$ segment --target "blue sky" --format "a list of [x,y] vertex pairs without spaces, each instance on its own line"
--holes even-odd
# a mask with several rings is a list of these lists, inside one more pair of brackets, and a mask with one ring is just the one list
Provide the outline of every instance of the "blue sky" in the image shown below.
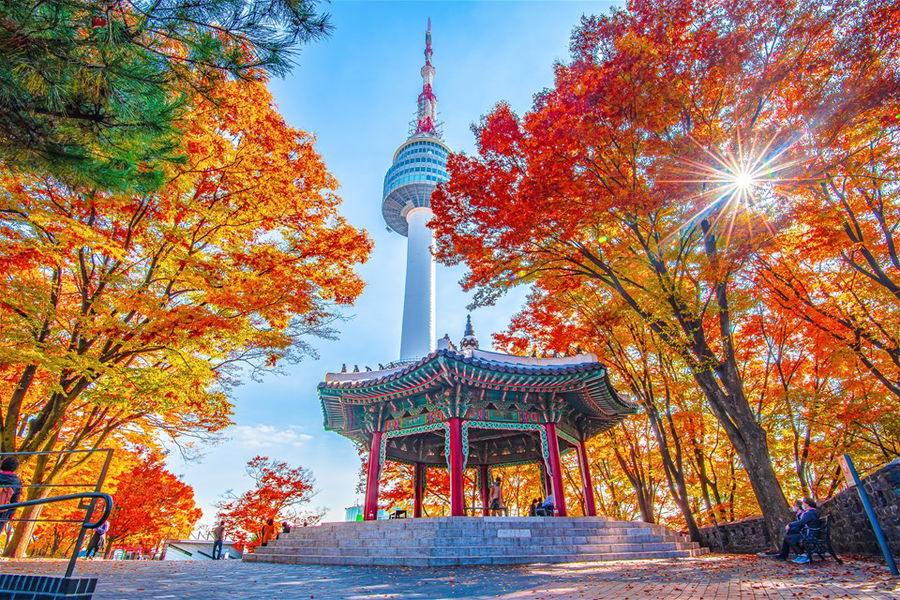
[[[461,1],[423,2],[335,1],[328,6],[335,29],[331,37],[304,48],[292,73],[270,86],[280,110],[290,124],[317,136],[317,150],[340,183],[344,214],[354,226],[366,229],[375,242],[373,256],[359,271],[367,283],[365,292],[348,314],[352,319],[340,325],[339,341],[314,341],[321,358],[289,367],[287,375],[267,377],[262,383],[248,382],[234,392],[235,424],[225,432],[226,441],[206,449],[203,459],[186,463],[174,454],[169,463],[193,487],[207,524],[215,515],[214,505],[227,490],[243,491],[250,485],[243,466],[258,453],[311,469],[320,490],[312,505],[327,508],[327,520],[343,520],[344,509],[360,501],[355,491],[359,462],[352,442],[336,434],[324,431],[316,387],[326,372],[340,370],[342,363],[376,366],[398,358],[405,258],[405,238],[387,231],[380,212],[383,178],[397,146],[406,139],[421,81],[426,20],[432,18],[436,94],[445,140],[454,151],[472,152],[474,147],[470,126],[502,99],[520,113],[530,108],[533,94],[551,85],[553,63],[568,58],[569,34],[582,15],[603,13],[618,2],[512,1],[477,2]],[[468,300],[457,283],[465,271],[437,265],[437,332],[458,341],[462,334]],[[471,316],[483,348],[490,344],[490,334],[503,329],[524,299],[523,291],[511,295],[494,307],[476,310]]]

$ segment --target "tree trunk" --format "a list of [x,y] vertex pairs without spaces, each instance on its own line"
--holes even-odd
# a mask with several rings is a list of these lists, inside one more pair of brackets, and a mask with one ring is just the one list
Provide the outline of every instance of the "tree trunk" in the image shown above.
[[727,390],[727,394],[719,385],[710,371],[694,372],[695,378],[706,396],[709,404],[732,444],[747,474],[762,513],[771,540],[780,540],[785,525],[792,517],[788,504],[773,468],[767,442],[766,433],[753,415],[739,382],[732,381],[730,374],[723,374],[723,383]]
[[[15,527],[12,537],[3,552],[3,556],[9,558],[24,558],[32,537],[33,531],[36,523],[32,522],[18,522]],[[22,519],[36,519],[40,516],[43,506],[40,505],[36,506],[31,506],[20,509],[17,518]],[[48,497],[49,493],[49,488],[29,488],[24,501]]]
[[664,433],[659,414],[651,399],[647,400],[646,407],[648,416],[654,436],[657,440],[660,455],[663,463],[664,471],[669,489],[685,520],[688,531],[692,541],[700,542],[700,536],[698,526],[690,509],[683,470],[676,467],[669,447],[667,438]]

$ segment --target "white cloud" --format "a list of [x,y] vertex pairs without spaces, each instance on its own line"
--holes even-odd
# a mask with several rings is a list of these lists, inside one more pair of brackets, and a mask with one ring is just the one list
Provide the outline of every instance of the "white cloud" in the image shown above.
[[282,447],[299,447],[312,438],[309,434],[304,433],[296,426],[279,427],[271,425],[259,424],[257,425],[236,425],[228,429],[225,433],[233,442],[246,448],[255,449]]

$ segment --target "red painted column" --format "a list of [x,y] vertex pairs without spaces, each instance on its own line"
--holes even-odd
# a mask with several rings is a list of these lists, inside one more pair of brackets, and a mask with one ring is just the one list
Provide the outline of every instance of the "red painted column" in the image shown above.
[[489,516],[489,508],[491,487],[492,483],[490,480],[490,473],[488,465],[479,465],[480,493],[482,506],[484,507],[483,516]]
[[578,460],[580,469],[582,484],[584,492],[586,516],[596,516],[596,507],[590,467],[586,449],[586,445],[584,441],[580,441],[577,446]]
[[448,466],[450,477],[450,494],[451,516],[465,516],[462,440],[462,419],[458,417],[448,418],[450,445],[450,454]]
[[364,505],[364,520],[376,520],[378,511],[379,482],[380,474],[380,448],[383,432],[379,431],[375,431],[372,435],[367,471],[366,490]]
[[549,456],[549,467],[551,471],[551,487],[554,497],[556,514],[559,516],[567,516],[564,490],[558,441],[555,423],[544,423],[544,427],[547,437]]
[[415,463],[414,468],[414,511],[413,518],[421,518],[422,514],[423,500],[425,483],[426,469],[427,467],[421,463]]

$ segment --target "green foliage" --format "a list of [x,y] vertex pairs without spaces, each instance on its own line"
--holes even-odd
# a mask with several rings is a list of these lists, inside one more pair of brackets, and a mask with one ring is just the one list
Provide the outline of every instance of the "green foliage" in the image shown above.
[[316,0],[49,0],[0,0],[0,160],[16,168],[50,174],[74,186],[84,185],[114,191],[146,191],[158,188],[165,181],[168,164],[182,162],[180,118],[184,116],[186,94],[210,89],[221,78],[257,79],[267,73],[284,74],[290,66],[294,44],[315,39],[330,31],[327,16],[316,15]]

